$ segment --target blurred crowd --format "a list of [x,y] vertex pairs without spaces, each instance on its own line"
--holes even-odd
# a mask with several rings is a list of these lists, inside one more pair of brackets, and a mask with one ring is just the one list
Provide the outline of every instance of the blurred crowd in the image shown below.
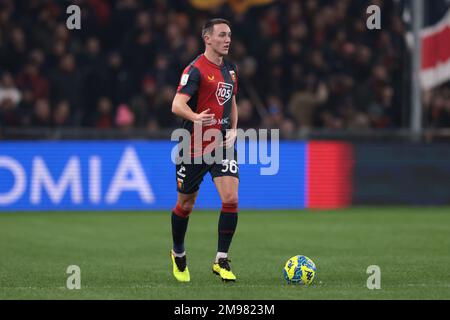
[[450,128],[450,86],[449,84],[443,85],[434,90],[425,93],[424,102],[425,113],[424,124],[427,128]]
[[[134,0],[81,0],[77,1],[33,0],[24,1],[2,0],[0,4],[0,126],[47,127],[142,128],[151,132],[178,127],[181,121],[171,114],[171,104],[182,71],[204,48],[200,34],[203,23],[210,17],[222,17],[231,21],[233,31],[231,58],[239,67],[239,127],[244,128],[280,128],[283,136],[290,137],[299,129],[324,128],[399,128],[409,124],[409,63],[401,14],[394,1],[333,0],[278,1],[237,14],[225,5],[210,11],[197,11],[187,1],[165,0],[144,1]],[[427,122],[430,126],[441,127],[449,126],[450,89],[445,87],[426,99]],[[368,30],[366,26],[368,4],[378,4],[382,9],[382,30]],[[81,30],[68,30],[66,7],[75,3],[81,7]]]

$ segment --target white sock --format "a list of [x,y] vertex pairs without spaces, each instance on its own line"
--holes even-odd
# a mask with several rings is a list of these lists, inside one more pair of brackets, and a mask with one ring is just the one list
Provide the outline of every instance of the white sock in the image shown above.
[[215,263],[218,263],[218,259],[223,258],[227,258],[228,254],[227,256],[227,253],[223,252],[217,252],[216,258],[215,259]]
[[172,252],[175,258],[176,257],[182,257],[186,255],[186,254],[185,250],[183,253],[177,253],[172,250]]

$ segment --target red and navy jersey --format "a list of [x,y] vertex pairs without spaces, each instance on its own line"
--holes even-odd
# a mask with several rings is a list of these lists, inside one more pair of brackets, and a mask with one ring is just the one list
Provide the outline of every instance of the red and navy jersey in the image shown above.
[[[184,69],[177,91],[176,93],[185,94],[191,97],[188,103],[189,107],[196,113],[200,113],[206,109],[210,109],[209,113],[213,113],[215,117],[212,125],[205,129],[214,128],[224,132],[231,127],[231,120],[230,116],[232,107],[232,96],[236,95],[238,86],[237,69],[235,65],[229,62],[224,60],[221,66],[219,66],[210,61],[202,53]],[[186,120],[183,123],[183,127],[192,133],[193,129],[193,122]],[[203,146],[208,145],[210,142],[204,142]]]

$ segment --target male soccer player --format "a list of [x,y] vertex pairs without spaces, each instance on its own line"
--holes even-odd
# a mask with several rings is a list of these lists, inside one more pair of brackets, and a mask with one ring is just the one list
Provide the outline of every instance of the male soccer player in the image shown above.
[[[199,137],[194,128],[200,126],[203,131],[214,128],[220,130],[223,138],[223,144],[224,154],[232,154],[218,163],[208,164],[203,161],[199,164],[192,161],[176,165],[176,171],[178,198],[176,206],[172,213],[172,225],[173,247],[171,254],[173,265],[173,274],[178,281],[186,282],[190,281],[190,276],[186,261],[186,254],[184,244],[184,239],[188,224],[189,216],[192,211],[199,191],[199,187],[206,173],[210,173],[222,201],[222,205],[218,225],[218,245],[216,257],[211,270],[225,281],[235,281],[236,277],[231,270],[228,257],[228,251],[238,222],[238,190],[239,178],[235,145],[238,116],[236,100],[237,86],[237,67],[224,59],[230,50],[231,36],[230,23],[223,19],[212,19],[205,24],[202,31],[202,35],[206,50],[187,66],[183,72],[172,106],[172,112],[184,119],[183,127],[191,132],[191,143]],[[202,141],[200,150],[193,150],[190,156],[193,158],[204,155],[210,141]],[[225,152],[231,148],[231,152]]]

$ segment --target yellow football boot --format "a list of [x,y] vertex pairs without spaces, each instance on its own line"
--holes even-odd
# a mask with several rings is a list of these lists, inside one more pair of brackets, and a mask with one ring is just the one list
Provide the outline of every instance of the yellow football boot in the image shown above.
[[181,282],[189,282],[190,280],[190,276],[188,268],[186,262],[186,255],[182,257],[176,257],[174,256],[172,250],[170,253],[172,259],[173,269],[173,274],[176,279]]
[[226,258],[218,258],[218,263],[214,263],[213,266],[213,273],[220,276],[223,281],[236,281],[236,277],[231,270],[231,268],[229,264],[231,261]]

